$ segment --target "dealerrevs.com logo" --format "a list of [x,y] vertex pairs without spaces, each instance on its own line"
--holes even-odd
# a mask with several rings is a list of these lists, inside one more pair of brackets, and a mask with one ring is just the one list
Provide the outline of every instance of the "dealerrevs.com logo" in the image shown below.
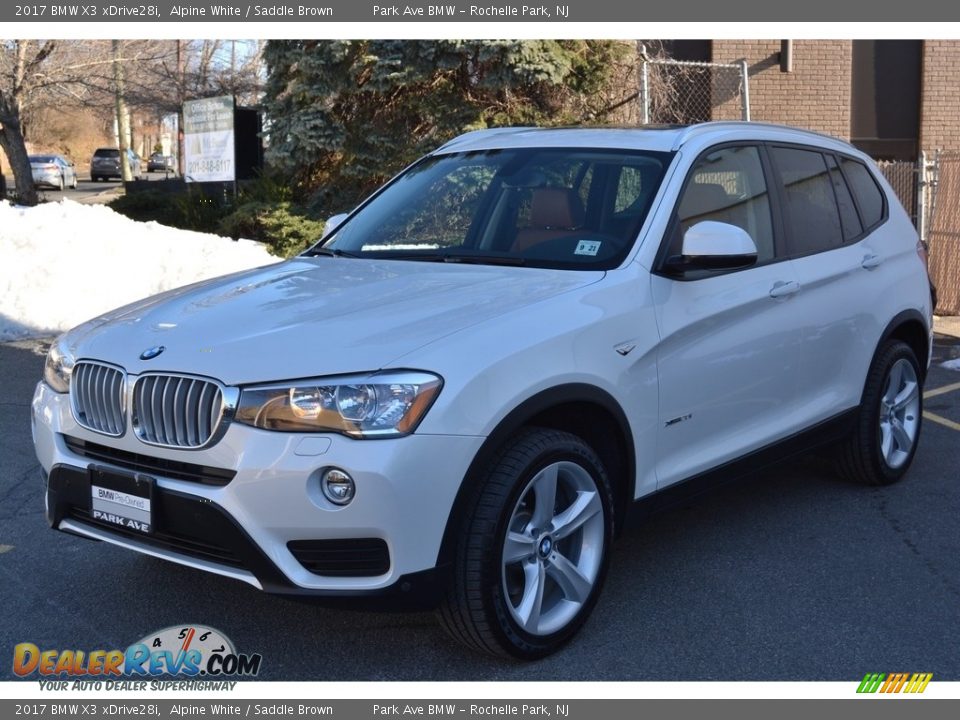
[[[30,642],[19,643],[14,647],[13,672],[21,678],[39,676],[43,689],[86,689],[145,690],[149,680],[150,689],[231,689],[236,684],[227,679],[233,677],[254,677],[259,673],[262,660],[261,654],[239,654],[230,640],[218,630],[200,625],[182,625],[169,627],[148,635],[124,649],[95,650],[61,649],[42,649]],[[150,680],[161,676],[187,678],[188,682]]]

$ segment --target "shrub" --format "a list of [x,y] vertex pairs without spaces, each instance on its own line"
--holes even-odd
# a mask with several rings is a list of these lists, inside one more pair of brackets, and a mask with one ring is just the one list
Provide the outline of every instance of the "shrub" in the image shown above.
[[224,202],[196,191],[189,191],[179,194],[150,190],[143,190],[121,196],[109,203],[111,209],[132,219],[143,222],[154,221],[167,226],[203,232],[217,232],[219,220],[231,210]]
[[246,238],[262,242],[269,246],[274,254],[290,258],[321,237],[325,222],[311,218],[306,210],[292,202],[292,190],[284,178],[262,177],[255,180],[241,183],[238,197],[234,198],[232,194],[216,194],[187,186],[175,192],[144,189],[126,194],[111,202],[110,207],[120,213],[139,221],[153,221],[173,227],[229,236],[235,239]]
[[239,203],[258,201],[269,203],[293,202],[293,189],[287,177],[281,177],[275,174],[265,174],[253,180],[241,181],[239,185]]
[[218,231],[235,239],[242,237],[260,241],[268,245],[273,253],[285,257],[290,257],[300,252],[321,237],[325,223],[306,216],[302,209],[288,201],[277,203],[254,201],[241,204],[232,212],[220,220]]

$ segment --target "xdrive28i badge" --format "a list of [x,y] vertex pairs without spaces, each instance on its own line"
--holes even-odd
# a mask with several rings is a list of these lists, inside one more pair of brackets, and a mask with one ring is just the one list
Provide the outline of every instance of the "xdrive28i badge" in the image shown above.
[[161,354],[165,350],[165,346],[161,346],[152,347],[145,350],[139,356],[141,360],[149,360],[155,358]]

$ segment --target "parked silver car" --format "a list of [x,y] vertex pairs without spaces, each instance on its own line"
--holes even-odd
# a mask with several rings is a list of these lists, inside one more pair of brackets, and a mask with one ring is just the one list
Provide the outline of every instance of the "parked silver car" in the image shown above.
[[30,155],[29,159],[31,167],[34,187],[50,187],[62,191],[66,186],[76,190],[78,182],[74,164],[60,155]]
[[[122,175],[119,148],[99,148],[94,152],[91,162],[91,180],[95,182],[112,178],[122,179]],[[134,151],[127,149],[128,159],[132,178],[138,179],[142,176],[141,159]]]

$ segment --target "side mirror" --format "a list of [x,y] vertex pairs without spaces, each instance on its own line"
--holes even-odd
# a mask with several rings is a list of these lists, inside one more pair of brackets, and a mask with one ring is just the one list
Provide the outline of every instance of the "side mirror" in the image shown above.
[[741,228],[730,224],[714,221],[702,221],[689,228],[684,235],[681,255],[668,258],[665,266],[672,271],[734,269],[748,267],[757,261],[757,248],[749,234]]
[[339,213],[327,219],[324,229],[324,237],[330,234],[348,217],[349,213]]

